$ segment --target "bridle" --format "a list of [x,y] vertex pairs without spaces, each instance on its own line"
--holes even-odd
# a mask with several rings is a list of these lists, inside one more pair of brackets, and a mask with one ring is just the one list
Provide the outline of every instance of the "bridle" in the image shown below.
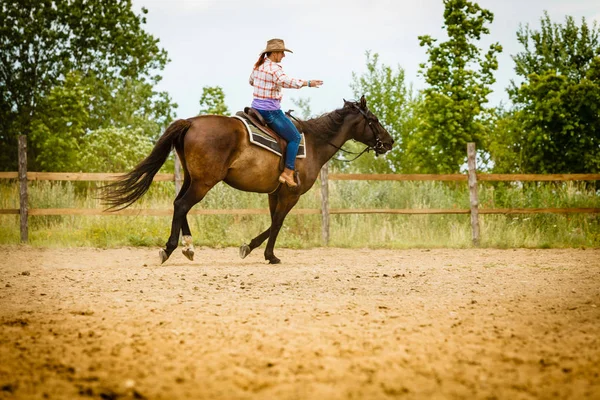
[[335,160],[343,162],[350,162],[355,160],[361,156],[365,153],[371,151],[375,151],[376,156],[379,155],[378,150],[384,150],[384,146],[381,140],[377,131],[372,125],[378,121],[373,117],[368,115],[357,103],[353,102],[349,102],[344,100],[346,104],[349,103],[360,112],[366,120],[367,124],[365,125],[363,133],[369,127],[375,138],[375,146],[368,146],[359,153],[346,150],[339,146],[335,145],[329,141],[327,143],[343,153],[356,155],[357,156],[349,160],[336,158]]
[[[377,150],[385,150],[383,142],[381,140],[378,132],[373,126],[374,123],[378,123],[377,119],[373,116],[368,115],[362,108],[355,103],[352,103],[355,108],[363,115],[368,124],[367,125],[371,130],[375,139],[375,147],[369,146],[366,149],[373,150],[378,154]],[[366,131],[366,126],[365,129]]]

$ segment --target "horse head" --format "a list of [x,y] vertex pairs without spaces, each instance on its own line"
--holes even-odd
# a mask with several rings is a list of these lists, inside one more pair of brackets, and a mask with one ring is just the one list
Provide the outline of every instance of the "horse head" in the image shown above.
[[354,139],[366,145],[371,149],[375,151],[376,155],[384,154],[392,149],[394,141],[390,134],[381,124],[378,118],[368,109],[366,100],[364,94],[357,103],[344,100],[344,108],[348,109],[351,113],[356,114],[356,123],[353,138]]

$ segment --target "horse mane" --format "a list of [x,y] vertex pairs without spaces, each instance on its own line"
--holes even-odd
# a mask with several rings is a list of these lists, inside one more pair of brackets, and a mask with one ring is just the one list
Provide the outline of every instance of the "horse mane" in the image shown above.
[[302,131],[308,134],[320,137],[326,139],[338,132],[344,121],[344,118],[351,112],[351,108],[344,104],[344,107],[321,115],[321,116],[301,122]]

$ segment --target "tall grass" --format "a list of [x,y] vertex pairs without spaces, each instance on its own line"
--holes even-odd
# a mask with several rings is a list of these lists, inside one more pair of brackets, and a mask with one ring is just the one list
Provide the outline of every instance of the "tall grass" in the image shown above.
[[[330,246],[356,248],[364,247],[379,248],[448,247],[463,248],[472,246],[469,215],[419,215],[352,214],[330,216]],[[29,230],[30,244],[37,246],[82,246],[105,247],[128,246],[163,246],[170,232],[171,217],[133,216],[116,216],[31,216]],[[600,216],[596,214],[524,214],[520,215],[480,215],[481,245],[485,247],[600,247]],[[330,186],[330,208],[469,208],[469,201],[466,183],[421,182],[331,181]],[[480,185],[479,197],[482,208],[495,208],[600,207],[600,193],[581,182],[524,184],[508,183],[484,183]],[[248,241],[268,227],[270,222],[269,215],[189,215],[188,219],[196,245],[215,247],[236,246]],[[31,183],[29,190],[29,208],[102,208],[97,197],[97,183],[40,181]],[[278,240],[278,247],[309,248],[321,245],[321,217],[317,215],[292,215],[287,217]],[[197,207],[206,209],[267,208],[267,196],[236,191],[221,183],[215,187]],[[175,191],[172,182],[155,182],[149,191],[133,208],[172,208]],[[15,215],[0,215],[0,244],[15,244],[19,242],[19,217]],[[14,180],[0,181],[0,208],[18,208],[18,187]],[[320,186],[316,186],[303,196],[296,208],[320,209]]]

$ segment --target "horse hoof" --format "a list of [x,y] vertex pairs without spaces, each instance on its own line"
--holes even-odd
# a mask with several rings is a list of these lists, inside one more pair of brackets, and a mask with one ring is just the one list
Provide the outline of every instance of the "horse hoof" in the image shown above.
[[190,249],[186,249],[182,250],[183,255],[191,261],[193,261],[194,253],[195,255],[194,250]]
[[269,259],[269,264],[277,264],[281,263],[281,260],[278,258],[274,256]]
[[251,250],[249,246],[250,245],[244,244],[239,248],[239,255],[241,259],[243,259],[248,255],[250,254]]
[[164,249],[160,249],[159,252],[159,256],[160,264],[162,264],[170,257]]

